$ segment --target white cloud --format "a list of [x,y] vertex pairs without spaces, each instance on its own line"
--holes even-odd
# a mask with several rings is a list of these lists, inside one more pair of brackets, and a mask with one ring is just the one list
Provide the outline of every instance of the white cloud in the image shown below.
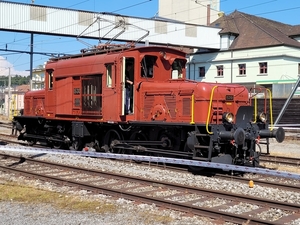
[[4,58],[5,57],[0,56],[0,76],[7,76],[9,75],[9,71],[12,76],[15,75],[27,76],[31,73],[28,71],[18,71],[14,69],[13,64],[12,64]]

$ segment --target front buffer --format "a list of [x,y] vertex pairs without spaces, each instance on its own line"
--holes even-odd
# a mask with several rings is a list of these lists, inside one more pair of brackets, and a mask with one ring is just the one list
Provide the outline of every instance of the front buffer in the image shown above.
[[236,115],[235,123],[231,123],[225,120],[220,124],[210,125],[209,127],[210,131],[203,132],[203,127],[197,125],[195,131],[189,132],[189,136],[187,140],[187,145],[189,149],[193,151],[193,159],[197,160],[228,164],[247,166],[253,166],[255,167],[259,165],[259,157],[261,148],[260,147],[259,142],[265,139],[264,144],[269,145],[268,138],[275,138],[280,143],[284,140],[285,136],[284,128],[281,128],[270,130],[268,124],[261,121],[252,122],[253,110],[253,106],[241,106]]

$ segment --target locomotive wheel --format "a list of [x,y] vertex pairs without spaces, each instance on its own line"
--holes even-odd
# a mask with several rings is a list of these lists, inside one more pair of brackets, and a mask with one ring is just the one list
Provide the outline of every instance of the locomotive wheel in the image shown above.
[[160,148],[166,149],[170,149],[172,146],[172,142],[168,134],[164,132],[162,133],[160,134],[162,135],[160,135],[158,140],[163,142],[164,144],[161,146],[157,146]]
[[135,131],[131,134],[130,139],[130,140],[145,141],[149,140],[148,139],[145,134],[140,131]]
[[117,143],[119,140],[123,140],[122,139],[121,133],[120,135],[119,132],[113,129],[107,132],[104,138],[104,148],[105,152],[114,153],[120,153],[120,154],[124,153],[125,150],[123,149],[113,148],[113,143]]
[[60,142],[52,142],[52,145],[54,149],[58,149],[62,148],[62,143]]
[[[66,146],[65,145],[63,142],[59,141],[52,141],[52,139],[50,139],[48,143],[48,145],[55,149],[62,149]],[[60,135],[57,135],[53,136],[53,139],[62,139],[62,136]]]

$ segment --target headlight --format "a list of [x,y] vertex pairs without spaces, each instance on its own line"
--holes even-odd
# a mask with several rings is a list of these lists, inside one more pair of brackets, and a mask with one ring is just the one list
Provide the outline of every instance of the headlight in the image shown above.
[[260,113],[258,117],[259,120],[264,123],[268,120],[267,119],[266,113]]
[[223,122],[225,122],[225,121],[229,123],[233,123],[234,119],[234,115],[233,114],[229,112],[225,112],[222,117],[223,118]]

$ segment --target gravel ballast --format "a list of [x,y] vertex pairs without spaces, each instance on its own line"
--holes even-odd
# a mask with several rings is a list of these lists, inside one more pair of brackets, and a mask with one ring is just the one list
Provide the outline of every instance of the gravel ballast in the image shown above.
[[[59,192],[65,194],[72,194],[87,198],[99,199],[99,201],[108,201],[118,206],[118,211],[113,213],[100,214],[70,211],[58,209],[51,205],[43,204],[30,204],[20,203],[12,201],[8,202],[0,202],[0,212],[1,224],[94,224],[109,224],[113,225],[134,224],[150,225],[169,224],[175,225],[187,224],[214,225],[212,221],[206,218],[196,217],[191,217],[172,210],[162,210],[153,205],[137,204],[133,202],[122,199],[113,200],[108,196],[92,196],[84,192],[76,192],[66,187],[59,187],[50,183],[31,180],[16,177],[0,172],[0,180],[4,181],[13,181],[18,183],[36,187],[41,189]],[[159,180],[206,188],[214,190],[226,190],[238,194],[246,194],[264,198],[292,203],[300,202],[300,193],[283,191],[278,189],[264,187],[257,185],[250,189],[247,184],[231,181],[226,181],[212,177],[198,176],[188,173],[176,172],[157,168],[154,166],[142,166],[134,162],[130,164],[112,160],[91,158],[69,155],[54,155],[46,154],[38,157],[38,159],[85,167],[86,168],[138,176]],[[271,154],[277,152],[281,155],[300,157],[299,142],[295,141],[289,141],[281,144],[271,143]],[[240,213],[246,212],[258,206],[241,205],[237,208],[233,207],[227,212]],[[285,215],[285,212],[271,211],[271,209],[265,217],[270,217],[278,215]],[[159,221],[159,216],[170,216],[171,222]],[[214,203],[206,202],[202,204],[209,204],[213,205]],[[265,150],[262,145],[263,153]],[[296,220],[293,224],[297,224]],[[251,174],[248,178],[251,179]],[[226,225],[232,223],[225,223]]]

